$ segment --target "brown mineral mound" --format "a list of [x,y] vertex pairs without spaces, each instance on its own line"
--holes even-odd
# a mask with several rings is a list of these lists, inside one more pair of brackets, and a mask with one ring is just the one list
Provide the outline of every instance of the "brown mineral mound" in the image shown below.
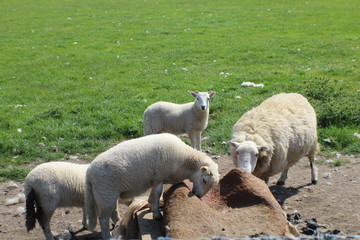
[[220,180],[219,184],[201,199],[193,195],[189,189],[191,189],[190,183],[183,183],[173,186],[164,193],[164,220],[167,227],[167,233],[169,237],[183,239],[189,239],[210,238],[216,236],[232,238],[239,238],[264,234],[268,234],[274,236],[299,236],[298,232],[294,226],[288,222],[283,211],[265,183],[261,180],[252,175],[247,173],[241,169],[233,169]]

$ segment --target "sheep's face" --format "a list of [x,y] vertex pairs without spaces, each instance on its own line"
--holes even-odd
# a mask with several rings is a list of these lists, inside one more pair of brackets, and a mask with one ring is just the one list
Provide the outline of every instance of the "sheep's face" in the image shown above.
[[217,92],[211,92],[210,94],[206,92],[191,92],[191,95],[195,98],[196,98],[195,102],[196,108],[200,110],[204,110],[204,111],[208,109],[209,105],[209,99],[213,97],[216,93]]
[[245,170],[251,174],[254,170],[256,166],[258,158],[259,158],[259,153],[261,156],[261,152],[265,151],[268,149],[264,146],[257,146],[254,142],[250,141],[245,141],[241,143],[235,142],[229,142],[230,145],[235,148],[237,160],[237,167]]
[[196,196],[200,198],[206,194],[209,190],[218,184],[219,180],[218,165],[214,163],[214,167],[213,165],[212,168],[208,166],[203,166],[194,174],[190,180],[193,184],[193,188],[192,191]]

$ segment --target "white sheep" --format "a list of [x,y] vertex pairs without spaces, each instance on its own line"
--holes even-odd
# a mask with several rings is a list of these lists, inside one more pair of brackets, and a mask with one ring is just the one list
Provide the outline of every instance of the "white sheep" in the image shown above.
[[[51,218],[55,210],[59,207],[79,207],[83,208],[83,219],[82,221],[83,229],[86,229],[86,215],[84,209],[84,192],[86,171],[89,165],[90,164],[78,164],[66,162],[48,162],[39,165],[30,172],[25,179],[24,187],[24,191],[26,198],[26,223],[27,231],[31,230],[35,227],[36,219],[37,219],[47,240],[53,240],[55,239],[51,232],[50,225]],[[112,221],[117,222],[119,219],[116,208],[112,216]]]
[[282,172],[281,176],[276,185],[284,185],[287,178],[288,169],[303,157],[307,155],[310,162],[312,183],[317,184],[317,169],[314,163],[314,157],[319,149],[317,139],[317,121],[315,111],[306,98],[299,94],[293,93],[282,93],[271,97],[262,102],[259,106],[254,108],[243,115],[236,123],[233,128],[232,138],[230,142],[231,154],[234,164],[238,167],[246,170],[256,176],[268,182],[269,177]]
[[151,187],[151,192],[148,200],[155,220],[161,218],[161,214],[159,208],[159,200],[163,190],[163,184],[175,184],[187,179],[194,183],[193,192],[196,196],[200,197],[207,193],[209,189],[216,185],[219,180],[218,165],[209,157],[205,154],[189,146],[174,135],[167,133],[146,136],[123,142],[104,152],[95,158],[88,168],[86,175],[86,185],[85,202],[86,210],[89,221],[89,229],[93,230],[96,226],[98,214],[102,233],[103,239],[110,239],[109,224],[109,218],[114,208],[117,198],[124,199],[132,198],[143,193]]
[[149,106],[144,112],[144,135],[154,134],[166,132],[177,135],[185,133],[188,135],[194,148],[201,150],[201,134],[205,129],[207,127],[209,114],[209,99],[215,96],[216,92],[212,91],[211,93],[203,92],[191,92],[191,95],[197,99],[193,102],[182,104],[178,104],[167,102],[157,102]]

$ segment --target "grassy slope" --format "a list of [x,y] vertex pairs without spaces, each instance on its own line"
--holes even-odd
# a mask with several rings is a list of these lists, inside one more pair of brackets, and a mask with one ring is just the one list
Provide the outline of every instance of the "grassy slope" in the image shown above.
[[[113,142],[142,135],[142,112],[151,103],[160,100],[182,103],[192,101],[187,90],[215,90],[219,94],[212,100],[210,125],[205,133],[210,138],[205,144],[216,143],[214,152],[227,152],[227,147],[220,144],[228,140],[234,123],[243,113],[275,93],[297,91],[304,93],[314,93],[307,82],[315,82],[324,79],[337,81],[336,89],[358,97],[359,83],[359,6],[356,0],[343,1],[323,0],[315,2],[301,1],[220,1],[187,1],[166,0],[144,1],[133,0],[113,1],[26,1],[20,0],[0,2],[0,139],[1,177],[20,178],[27,172],[17,169],[25,162],[40,162],[61,159],[74,153],[88,154],[89,159],[108,148]],[[326,138],[330,134],[336,134],[337,138],[350,138],[345,142],[354,145],[350,150],[359,149],[360,142],[351,135],[359,127],[359,119],[355,122],[320,129],[321,138]],[[243,80],[266,84],[263,89],[240,87]],[[355,100],[355,111],[359,110],[359,102]],[[221,72],[231,74],[226,77]]]

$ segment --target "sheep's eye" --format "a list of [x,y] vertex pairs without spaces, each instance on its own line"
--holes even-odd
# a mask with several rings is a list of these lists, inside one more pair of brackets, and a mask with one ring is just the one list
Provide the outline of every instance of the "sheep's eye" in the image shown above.
[[206,184],[208,182],[204,179],[203,178],[203,183]]
[[255,157],[258,157],[259,154],[257,153],[256,152]]

